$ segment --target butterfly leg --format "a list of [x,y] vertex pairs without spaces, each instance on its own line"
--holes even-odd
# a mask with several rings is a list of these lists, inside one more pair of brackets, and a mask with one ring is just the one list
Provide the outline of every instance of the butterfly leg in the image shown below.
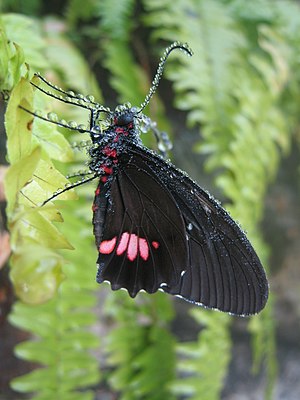
[[50,97],[51,97],[59,101],[81,107],[82,108],[90,110],[93,108],[96,103],[93,102],[91,97],[89,96],[84,97],[83,95],[78,95],[72,92],[68,92],[55,85],[51,83],[42,76],[37,73],[35,75],[48,86],[52,89],[66,96],[58,95],[55,94],[50,91],[46,90],[32,82],[30,82],[36,89]]
[[37,111],[32,111],[20,105],[19,104],[19,108],[39,119],[49,122],[61,127],[76,131],[82,133],[91,133],[91,131],[87,129],[86,130],[86,126],[81,124],[77,125],[77,123],[72,121],[72,122],[67,123],[66,121],[62,120],[58,120],[58,118],[55,113],[50,113],[54,115],[50,115],[45,116],[41,115],[41,112]]
[[69,104],[77,106],[91,111],[96,109],[99,113],[100,111],[110,113],[110,109],[101,105],[94,101],[94,97],[90,95],[85,96],[81,94],[77,94],[72,91],[66,91],[56,85],[53,84],[41,75],[39,73],[35,73],[36,78],[37,77],[49,87],[54,90],[58,92],[63,94],[64,96],[55,94],[49,91],[44,89],[33,82],[30,82],[32,86],[33,86],[38,90],[50,97],[54,98],[59,101]]
[[85,141],[74,142],[69,146],[73,149],[81,150],[87,148],[91,147],[92,142],[89,140],[87,140]]
[[[95,174],[91,177],[87,178],[83,178],[79,181],[72,183],[67,184],[64,188],[60,189],[53,193],[53,195],[51,196],[42,203],[41,206],[43,206],[47,203],[51,201],[63,193],[74,188],[91,181],[95,179],[99,175]],[[91,173],[85,173],[87,174],[81,173],[80,172],[78,176],[84,176],[89,174]],[[72,175],[74,176],[70,176],[70,178],[74,177],[77,175]]]
[[[69,93],[66,91],[62,89],[56,85],[53,84],[41,75],[39,73],[35,73],[34,75],[44,82],[44,83],[52,89],[53,89],[67,96],[69,96]],[[39,87],[34,84],[32,85],[38,87],[36,88],[42,91],[40,87]],[[76,96],[72,96],[72,93],[70,97],[74,97]]]
[[69,174],[65,177],[68,179],[70,179],[78,177],[83,177],[88,175],[95,174],[94,172],[90,171],[79,171],[77,172],[69,175]]

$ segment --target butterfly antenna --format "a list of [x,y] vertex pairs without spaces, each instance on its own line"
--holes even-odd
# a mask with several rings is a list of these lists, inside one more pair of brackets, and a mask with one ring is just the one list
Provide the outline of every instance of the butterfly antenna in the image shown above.
[[163,73],[164,67],[167,60],[170,54],[173,50],[178,49],[184,52],[186,55],[191,56],[193,55],[193,52],[188,45],[188,44],[176,41],[166,48],[161,58],[155,75],[150,88],[149,92],[145,98],[144,102],[141,104],[140,108],[137,113],[140,113],[149,103],[158,86]]

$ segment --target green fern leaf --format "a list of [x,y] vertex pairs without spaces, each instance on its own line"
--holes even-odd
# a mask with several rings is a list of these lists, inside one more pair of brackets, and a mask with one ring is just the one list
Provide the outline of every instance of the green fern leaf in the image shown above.
[[[42,208],[37,205],[59,188],[63,188],[67,181],[49,158],[53,158],[65,162],[72,158],[72,154],[65,138],[56,130],[41,122],[34,123],[31,115],[17,107],[20,103],[30,110],[34,110],[32,87],[22,79],[13,92],[7,109],[6,124],[8,139],[8,158],[11,164],[7,173],[5,185],[8,204],[8,222],[11,234],[11,244],[13,252],[11,260],[11,275],[17,295],[23,302],[17,302],[10,317],[11,322],[21,328],[32,332],[36,339],[19,345],[16,349],[17,354],[22,358],[42,364],[44,368],[40,368],[28,374],[13,380],[11,384],[14,389],[21,392],[35,392],[32,398],[48,400],[56,398],[67,399],[92,399],[92,392],[81,390],[93,385],[99,381],[98,363],[90,353],[91,349],[99,346],[99,340],[87,330],[95,322],[95,317],[91,310],[95,305],[93,291],[95,283],[90,278],[91,271],[81,267],[87,263],[92,266],[94,260],[87,260],[86,253],[71,255],[70,250],[62,255],[58,250],[73,248],[65,237],[71,236],[73,245],[77,248],[93,248],[92,234],[86,235],[86,218],[75,220],[76,209],[68,208],[62,216],[52,203]],[[15,39],[27,46],[27,39],[33,25],[31,19],[15,19],[11,16],[6,23],[12,27],[18,24],[18,29],[15,33]],[[61,227],[67,231],[63,233],[52,222],[60,222],[64,219],[74,228],[74,232],[69,232],[65,224]],[[27,60],[35,54],[36,48],[27,48],[25,52]],[[74,193],[67,191],[59,199],[74,199]],[[22,37],[21,32],[24,27],[29,30]],[[39,104],[45,104],[45,100],[40,100]],[[78,232],[84,232],[83,238]]]

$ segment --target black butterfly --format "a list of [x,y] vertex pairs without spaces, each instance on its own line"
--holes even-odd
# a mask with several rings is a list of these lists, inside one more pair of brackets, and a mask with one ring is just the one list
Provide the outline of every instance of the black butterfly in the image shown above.
[[[36,86],[42,91],[65,102],[87,108],[91,114],[89,130],[83,127],[56,121],[32,112],[35,116],[78,131],[90,133],[92,144],[90,148],[89,177],[53,194],[44,204],[68,189],[99,177],[93,205],[93,223],[98,255],[97,282],[110,281],[113,291],[124,287],[132,298],[141,290],[151,293],[161,290],[180,297],[192,303],[238,315],[248,315],[257,313],[265,306],[268,296],[268,285],[264,270],[257,255],[244,233],[214,198],[163,157],[144,147],[140,139],[140,131],[152,130],[161,145],[168,143],[150,119],[141,113],[149,101],[158,85],[166,59],[173,49],[178,48],[191,55],[191,51],[187,45],[176,42],[167,48],[162,58],[149,93],[141,107],[137,109],[126,104],[118,107],[113,112],[97,103],[90,97],[85,98],[72,92],[65,92],[38,75],[47,85],[67,95],[63,98]],[[108,114],[103,122],[100,118],[101,113]]]

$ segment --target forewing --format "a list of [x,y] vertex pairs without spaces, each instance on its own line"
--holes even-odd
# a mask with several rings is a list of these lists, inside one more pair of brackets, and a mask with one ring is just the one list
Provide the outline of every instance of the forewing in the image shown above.
[[181,297],[188,301],[219,310],[239,315],[250,315],[258,312],[265,306],[268,295],[268,285],[264,270],[257,255],[244,233],[223,208],[206,192],[183,173],[151,152],[139,147],[131,145],[131,150],[134,155],[133,159],[136,168],[141,168],[145,165],[155,173],[163,186],[168,190],[179,209],[184,223],[184,228],[188,250],[187,264],[183,267],[184,272],[176,284],[169,284],[163,287],[164,291]]
[[126,288],[133,298],[142,289],[149,293],[156,292],[163,284],[172,287],[180,282],[180,277],[188,258],[188,249],[185,234],[184,223],[181,213],[168,190],[159,183],[154,172],[145,165],[141,168],[137,168],[130,155],[126,154],[120,156],[118,160],[118,169],[110,186],[100,183],[97,189],[94,204],[94,216],[93,221],[97,247],[99,252],[98,261],[98,274],[97,279],[99,283],[105,280],[110,282],[112,289]]

